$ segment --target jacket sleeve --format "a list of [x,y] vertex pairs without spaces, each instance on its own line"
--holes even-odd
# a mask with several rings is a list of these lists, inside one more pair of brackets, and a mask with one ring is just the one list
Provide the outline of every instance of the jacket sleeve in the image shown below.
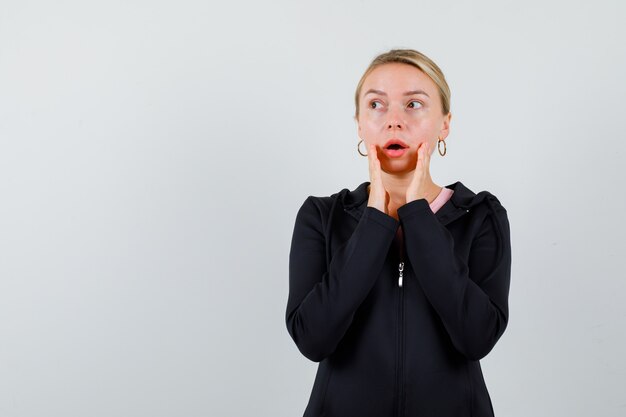
[[348,329],[356,311],[374,285],[383,266],[389,249],[399,225],[399,221],[375,208],[366,206],[362,215],[352,235],[345,243],[338,247],[327,265],[325,229],[320,212],[314,201],[315,197],[308,196],[297,214],[293,233],[289,258],[289,293],[286,314],[286,322],[288,331],[301,353],[312,361],[319,362],[328,356],[333,352]]
[[427,298],[439,316],[456,349],[470,360],[480,360],[490,352],[506,328],[508,321],[508,299],[511,269],[510,229],[506,210],[498,203],[487,202],[491,208],[472,242],[467,264],[455,253],[453,237],[446,227],[438,220],[425,199],[417,199],[398,208],[398,215],[404,231],[405,251]]

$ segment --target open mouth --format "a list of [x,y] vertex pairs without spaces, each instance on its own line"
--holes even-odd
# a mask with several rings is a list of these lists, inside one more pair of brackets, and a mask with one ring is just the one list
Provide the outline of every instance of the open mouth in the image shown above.
[[393,158],[399,158],[403,156],[407,151],[408,146],[404,146],[400,143],[395,142],[390,144],[384,148],[384,152],[388,157]]
[[389,140],[388,140],[384,147],[384,149],[389,150],[394,150],[396,151],[408,148],[408,145],[398,138],[393,138]]

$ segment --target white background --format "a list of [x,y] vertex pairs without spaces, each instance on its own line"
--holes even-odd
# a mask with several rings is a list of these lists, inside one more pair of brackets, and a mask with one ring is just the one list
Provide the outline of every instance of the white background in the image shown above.
[[392,48],[415,48],[432,58],[443,70],[452,89],[452,124],[445,158],[433,153],[431,175],[440,186],[460,180],[473,191],[491,190],[508,210],[513,247],[509,327],[482,365],[497,416],[623,416],[626,411],[625,273],[624,118],[626,55],[624,46],[626,7],[622,1],[317,1],[226,2],[188,1],[3,1],[0,6],[0,415],[4,417],[43,416],[302,416],[317,366],[300,354],[287,332],[284,319],[288,290],[288,253],[296,212],[308,195],[328,195],[368,180],[367,160],[357,154],[353,94],[361,74],[376,55]]

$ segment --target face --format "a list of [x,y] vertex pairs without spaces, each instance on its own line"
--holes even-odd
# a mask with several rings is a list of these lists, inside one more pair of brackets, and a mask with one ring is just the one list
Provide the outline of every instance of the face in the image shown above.
[[[448,134],[451,114],[444,116],[442,112],[442,105],[436,84],[420,70],[410,65],[401,63],[389,63],[377,67],[365,79],[361,89],[359,99],[358,130],[359,136],[367,146],[365,151],[369,153],[369,144],[375,144],[383,172],[398,174],[413,171],[417,162],[417,148],[426,141],[430,144],[430,154],[436,149],[439,137],[444,140]],[[384,147],[390,139],[399,139],[408,147],[403,151],[393,151]]]

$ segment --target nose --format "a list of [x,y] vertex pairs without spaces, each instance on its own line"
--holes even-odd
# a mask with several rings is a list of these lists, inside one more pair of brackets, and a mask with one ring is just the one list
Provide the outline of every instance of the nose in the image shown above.
[[401,130],[402,128],[403,130],[403,124],[399,115],[397,111],[391,111],[388,113],[387,128],[388,130],[397,129]]

